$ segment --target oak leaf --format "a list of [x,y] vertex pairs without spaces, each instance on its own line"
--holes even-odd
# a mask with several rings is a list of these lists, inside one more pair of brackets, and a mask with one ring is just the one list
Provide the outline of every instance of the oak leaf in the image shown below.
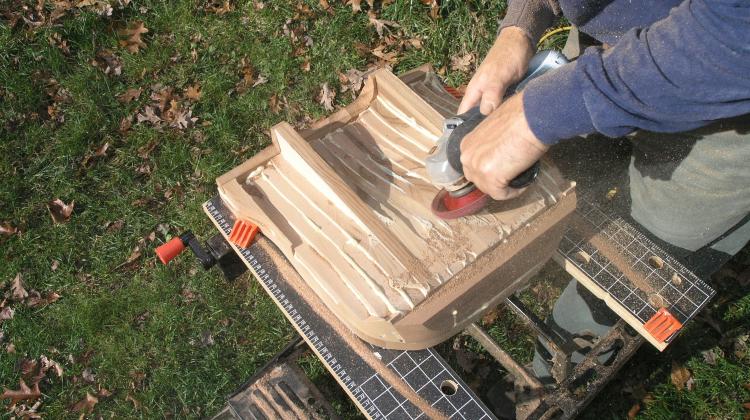
[[75,404],[72,408],[73,411],[87,411],[85,412],[90,413],[93,411],[94,407],[98,402],[98,399],[87,392],[85,398]]
[[4,223],[0,223],[0,235],[5,235],[10,236],[14,235],[18,233],[18,229],[7,222],[2,222]]
[[130,88],[120,95],[118,97],[118,101],[126,104],[138,99],[140,96],[143,90],[142,88]]
[[9,306],[1,308],[0,311],[0,321],[9,320],[13,318],[15,311]]
[[17,273],[14,279],[11,284],[10,290],[12,295],[10,296],[11,300],[18,302],[22,301],[29,296],[28,292],[25,290],[21,274]]
[[694,385],[694,381],[691,372],[687,368],[680,364],[675,361],[673,361],[670,375],[671,381],[675,387],[679,390],[687,389],[689,391],[693,389]]
[[353,12],[356,12],[354,13],[361,11],[361,0],[347,0],[346,4],[349,4],[352,8]]
[[130,53],[138,53],[140,49],[146,47],[146,43],[142,40],[141,35],[149,32],[142,21],[135,21],[132,25],[120,31],[118,35],[127,38],[119,41],[120,45],[126,48]]
[[375,13],[371,9],[368,14],[369,23],[374,26],[377,33],[381,39],[384,35],[384,31],[390,32],[390,28],[397,28],[401,26],[397,23],[389,20],[378,19]]
[[42,365],[43,369],[47,370],[51,368],[55,371],[56,375],[61,378],[63,375],[64,371],[61,365],[57,362],[53,360],[48,358],[44,355],[40,356],[40,361]]
[[192,101],[197,102],[201,97],[202,93],[200,85],[196,83],[196,84],[189,86],[186,88],[184,93],[186,98]]
[[105,49],[97,52],[95,59],[91,61],[91,64],[103,71],[107,75],[116,76],[120,76],[122,72],[122,60],[110,50]]
[[32,291],[31,296],[27,299],[26,304],[29,307],[34,308],[38,308],[46,306],[59,300],[61,296],[57,292],[52,292],[48,293],[45,297],[42,297],[40,293],[36,291]]
[[205,7],[206,12],[213,13],[221,16],[232,11],[233,7],[228,0],[220,1],[222,0],[210,0]]
[[33,388],[29,388],[23,379],[19,379],[19,390],[11,390],[4,387],[4,392],[0,396],[0,400],[9,399],[11,400],[11,407],[15,406],[18,402],[22,401],[33,402],[42,396],[39,388],[38,383],[33,385]]
[[328,86],[327,82],[321,86],[321,90],[318,97],[319,103],[323,106],[325,110],[330,112],[334,110],[333,101],[336,95],[336,92]]
[[59,224],[68,222],[74,209],[75,201],[73,201],[69,204],[64,203],[63,201],[58,198],[47,203],[47,207],[54,224]]
[[457,56],[451,57],[451,63],[450,65],[452,70],[462,72],[469,72],[472,64],[474,60],[474,56],[472,53],[468,53],[461,56]]

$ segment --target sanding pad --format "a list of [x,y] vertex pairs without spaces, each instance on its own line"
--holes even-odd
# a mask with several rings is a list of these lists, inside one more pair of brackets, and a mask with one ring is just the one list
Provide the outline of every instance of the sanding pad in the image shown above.
[[446,189],[441,189],[432,201],[431,208],[433,213],[440,218],[448,220],[470,215],[476,213],[486,206],[488,199],[488,195],[475,188],[469,193],[458,196],[453,196]]

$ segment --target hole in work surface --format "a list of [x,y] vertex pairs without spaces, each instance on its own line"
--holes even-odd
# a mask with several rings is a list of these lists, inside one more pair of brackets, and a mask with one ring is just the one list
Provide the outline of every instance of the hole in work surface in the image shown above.
[[653,255],[655,256],[651,256],[648,260],[649,265],[653,268],[656,269],[660,269],[664,267],[664,261],[660,257]]
[[457,391],[458,385],[455,381],[451,380],[445,380],[441,383],[440,388],[441,392],[445,395],[450,396],[454,395]]

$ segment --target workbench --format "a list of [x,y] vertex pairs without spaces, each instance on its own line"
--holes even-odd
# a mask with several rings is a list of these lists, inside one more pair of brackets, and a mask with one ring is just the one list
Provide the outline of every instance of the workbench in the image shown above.
[[[577,180],[580,176],[577,221],[566,233],[554,259],[622,318],[605,337],[601,337],[582,362],[572,367],[569,357],[576,348],[576,344],[552,330],[513,294],[504,303],[529,325],[531,330],[547,342],[556,354],[553,372],[557,383],[551,387],[542,385],[526,368],[515,361],[476,324],[471,324],[464,333],[471,335],[516,379],[519,404],[515,412],[519,418],[571,418],[582,410],[645,341],[662,350],[676,337],[659,340],[650,335],[643,327],[657,312],[662,302],[653,300],[655,295],[662,296],[669,302],[669,311],[683,325],[691,320],[708,302],[715,293],[711,288],[626,219],[610,195],[626,188],[615,176],[601,176],[596,164],[589,165],[588,175],[582,172],[583,165],[570,153],[555,158],[562,169],[582,171],[564,175]],[[289,264],[279,264],[285,258],[272,243],[261,235],[248,249],[231,245],[301,336],[230,398],[227,405],[217,418],[325,417],[331,413],[312,384],[291,370],[288,380],[265,378],[273,372],[277,377],[307,344],[362,412],[369,418],[412,419],[427,417],[410,396],[416,395],[448,417],[458,419],[492,419],[496,416],[434,348],[416,351],[390,350],[367,344],[348,331],[325,306],[301,297],[306,284]],[[442,87],[434,73],[423,67],[400,77],[419,95],[443,114],[451,114],[458,103]],[[223,236],[228,237],[235,222],[234,216],[217,196],[204,204],[205,211]],[[660,291],[645,290],[632,282],[623,271],[635,269],[660,285]],[[598,362],[597,355],[615,349],[617,354],[605,365]],[[271,386],[260,387],[261,379]]]

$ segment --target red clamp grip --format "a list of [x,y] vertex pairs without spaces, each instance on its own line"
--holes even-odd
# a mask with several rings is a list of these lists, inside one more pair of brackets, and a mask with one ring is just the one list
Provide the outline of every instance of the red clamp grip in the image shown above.
[[155,249],[156,254],[163,264],[167,265],[166,264],[177,256],[185,249],[185,245],[180,237],[174,237],[173,239]]

